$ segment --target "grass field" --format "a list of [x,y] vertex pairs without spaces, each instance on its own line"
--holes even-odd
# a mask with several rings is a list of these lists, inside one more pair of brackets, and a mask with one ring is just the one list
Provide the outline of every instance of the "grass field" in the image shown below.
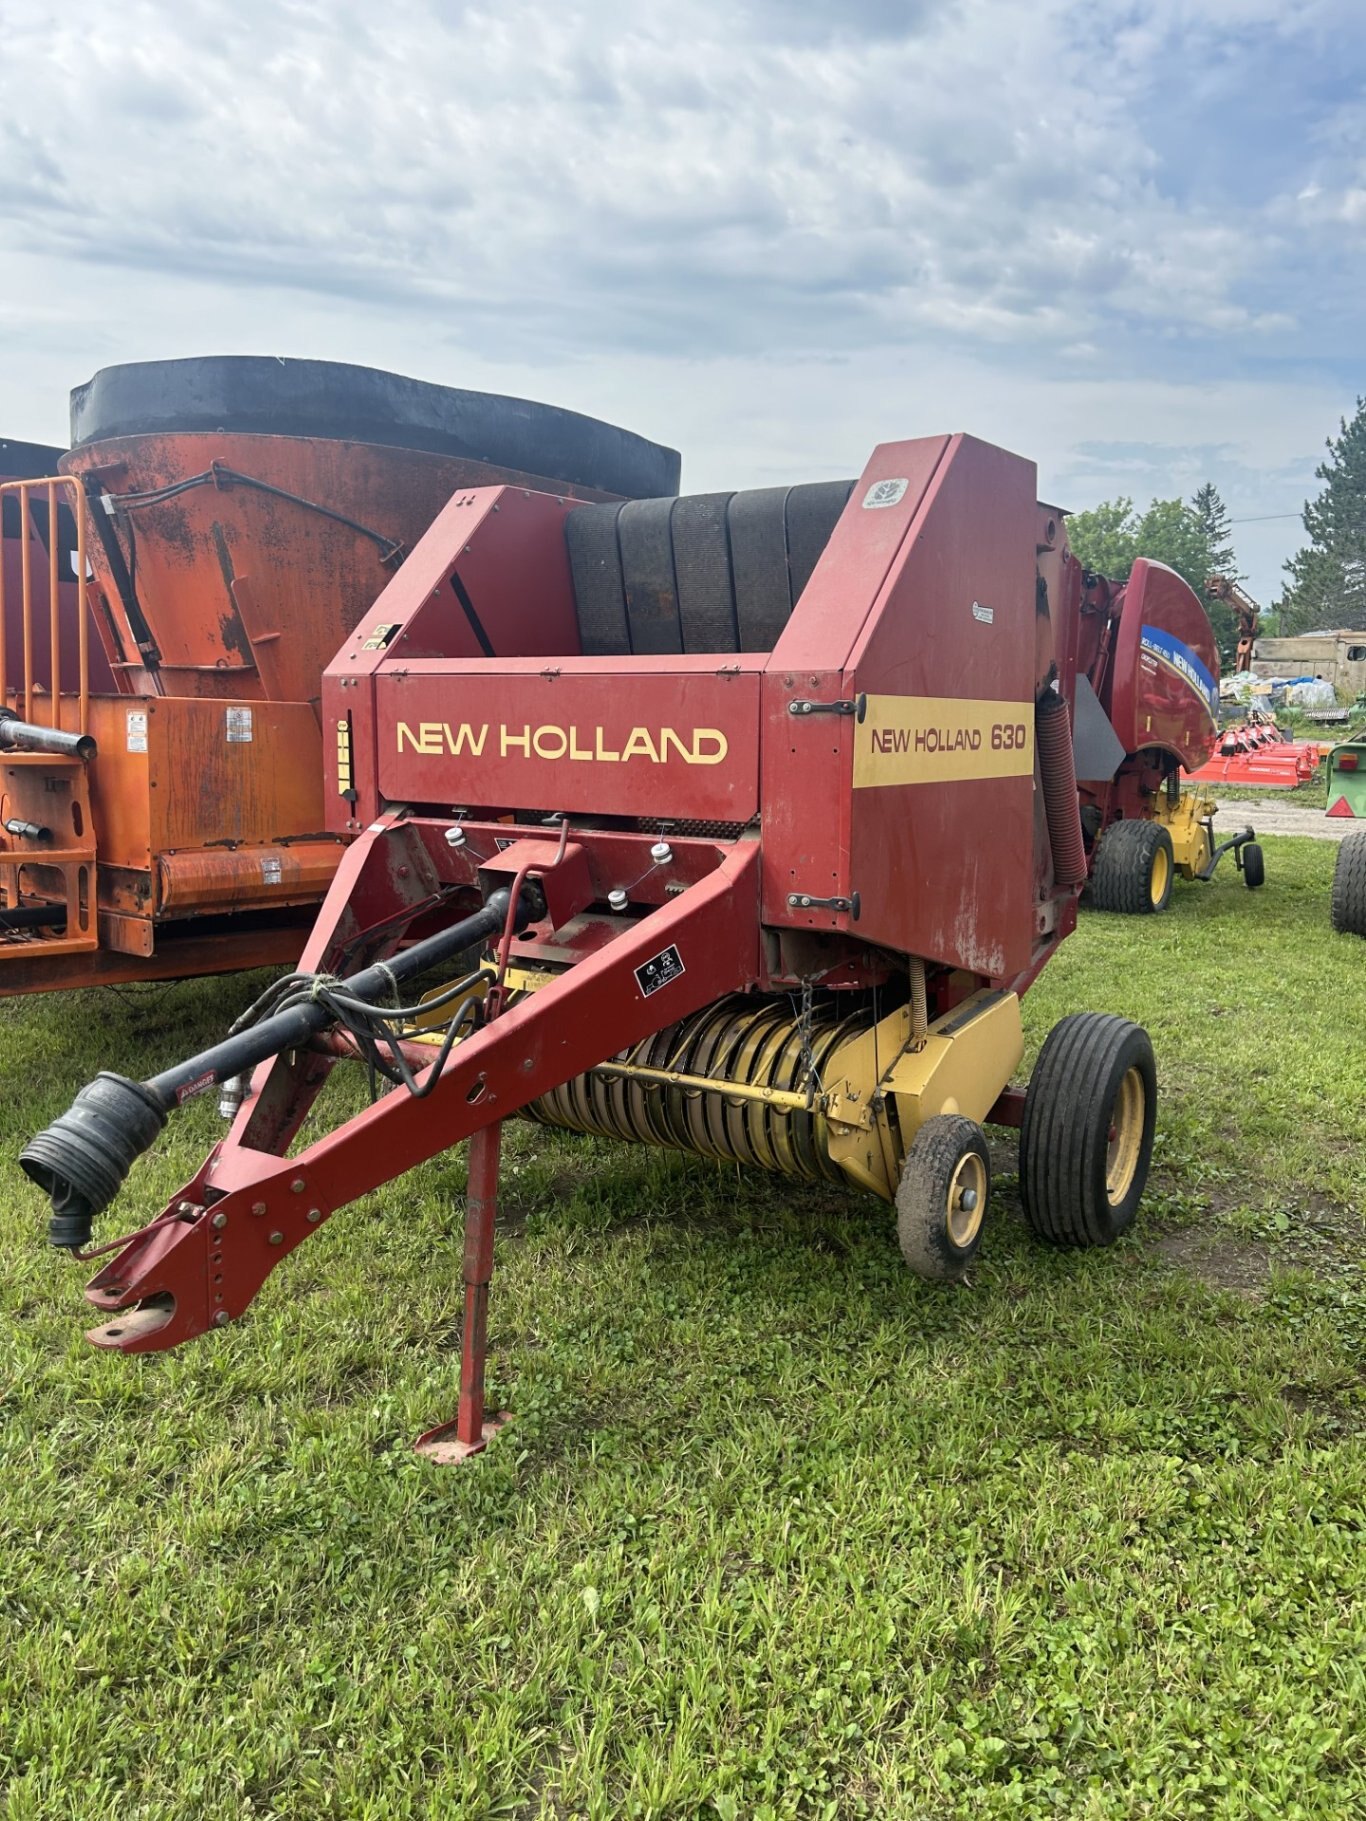
[[[461,1158],[448,1156],[342,1214],[279,1271],[244,1322],[165,1357],[103,1356],[84,1345],[79,1272],[43,1248],[43,1208],[13,1166],[18,1148],[98,1065],[143,1075],[217,1035],[247,994],[242,981],[0,1004],[0,1301],[0,1812],[7,1821],[444,1816],[831,1817],[1342,1817],[1366,1812],[1366,1101],[1366,947],[1328,930],[1331,845],[1268,840],[1266,889],[1249,895],[1230,869],[1150,923],[1090,915],[1026,1002],[1031,1045],[1068,1009],[1105,1008],[1144,1020],[1157,1048],[1163,1094],[1155,1171],[1136,1232],[1104,1254],[1052,1253],[1028,1238],[1009,1174],[971,1282],[946,1291],[909,1278],[879,1203],[513,1125],[493,1309],[494,1391],[518,1419],[473,1467],[441,1471],[414,1459],[408,1442],[454,1405]],[[181,1116],[103,1232],[150,1210],[193,1169],[217,1125],[209,1102]]]

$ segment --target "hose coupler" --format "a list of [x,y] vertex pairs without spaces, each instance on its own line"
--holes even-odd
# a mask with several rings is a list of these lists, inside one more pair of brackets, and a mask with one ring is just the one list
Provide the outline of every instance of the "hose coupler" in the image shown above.
[[79,1092],[68,1111],[26,1145],[19,1156],[22,1169],[50,1198],[52,1213],[48,1235],[51,1245],[76,1250],[90,1243],[93,1219],[114,1199],[136,1159],[154,1142],[165,1123],[166,1113],[144,1086],[120,1075],[101,1072]]

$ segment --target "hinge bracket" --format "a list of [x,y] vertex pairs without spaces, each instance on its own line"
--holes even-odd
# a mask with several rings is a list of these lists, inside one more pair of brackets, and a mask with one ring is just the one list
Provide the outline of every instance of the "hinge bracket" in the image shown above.
[[826,714],[863,719],[866,712],[866,695],[861,694],[856,698],[824,702],[805,699],[795,699],[788,704],[788,714],[799,717]]

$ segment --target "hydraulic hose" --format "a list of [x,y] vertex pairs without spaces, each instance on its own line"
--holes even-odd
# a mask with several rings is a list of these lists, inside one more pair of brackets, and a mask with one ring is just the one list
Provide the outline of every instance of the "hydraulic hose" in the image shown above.
[[[62,1248],[80,1248],[89,1243],[93,1219],[115,1197],[134,1161],[156,1140],[170,1111],[181,1102],[284,1051],[303,1047],[335,1019],[322,996],[301,1000],[234,1033],[221,1043],[141,1083],[104,1071],[79,1092],[70,1109],[25,1146],[19,1161],[27,1176],[49,1195],[52,1209],[49,1242]],[[393,997],[399,984],[501,933],[508,918],[513,893],[502,887],[492,893],[478,912],[396,955],[328,986],[354,1000],[376,1006]],[[539,892],[533,884],[518,893],[513,926],[522,929],[539,912]]]

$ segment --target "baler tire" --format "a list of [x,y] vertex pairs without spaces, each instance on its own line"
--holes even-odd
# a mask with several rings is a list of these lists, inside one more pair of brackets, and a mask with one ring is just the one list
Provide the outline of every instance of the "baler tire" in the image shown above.
[[1348,836],[1340,843],[1335,865],[1331,899],[1331,919],[1333,928],[1340,933],[1366,937],[1366,831],[1359,831]]
[[1261,888],[1265,880],[1265,863],[1263,848],[1257,842],[1250,842],[1245,844],[1242,850],[1242,872],[1245,885],[1249,890]]
[[1172,843],[1168,831],[1159,823],[1137,818],[1115,822],[1102,836],[1094,855],[1089,884],[1090,904],[1098,910],[1129,915],[1158,914],[1165,910],[1170,898],[1174,868]]
[[[980,1248],[991,1185],[990,1157],[985,1134],[975,1122],[960,1115],[936,1115],[920,1126],[906,1152],[896,1196],[899,1244],[906,1263],[916,1275],[928,1281],[951,1282],[961,1278]],[[969,1190],[975,1198],[964,1208],[962,1199]]]
[[1059,1020],[1045,1041],[1027,1089],[1020,1136],[1020,1191],[1026,1217],[1035,1234],[1052,1244],[1082,1247],[1110,1245],[1131,1226],[1147,1177],[1153,1146],[1157,1084],[1153,1048],[1145,1029],[1111,1013],[1076,1013]]

